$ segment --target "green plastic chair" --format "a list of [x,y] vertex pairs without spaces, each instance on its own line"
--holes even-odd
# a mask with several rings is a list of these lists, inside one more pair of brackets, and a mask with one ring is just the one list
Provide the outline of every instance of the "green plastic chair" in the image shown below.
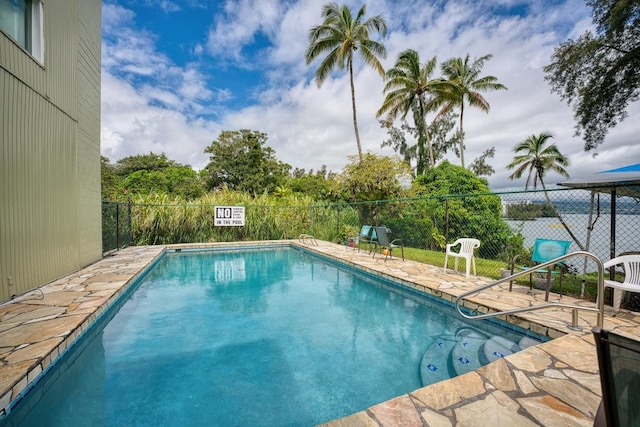
[[364,243],[369,245],[369,252],[371,252],[373,245],[377,243],[377,238],[374,227],[370,225],[362,225],[358,236],[353,238],[356,241],[355,246],[359,252],[360,248],[360,244]]
[[[570,241],[537,238],[534,243],[531,262],[538,264],[545,263],[554,259],[565,255],[568,253],[571,243]],[[518,256],[515,256],[511,263],[511,273],[513,276],[515,269],[526,270],[533,270],[529,276],[530,286],[532,290],[533,282],[532,277],[534,273],[546,274],[547,281],[546,286],[545,301],[548,301],[549,293],[551,285],[551,276],[559,273],[553,269],[553,265],[545,269],[537,269],[536,266],[520,266],[516,264]],[[554,264],[560,266],[560,296],[562,296],[562,278],[566,265],[562,262]],[[510,280],[509,291],[512,290],[513,281]]]

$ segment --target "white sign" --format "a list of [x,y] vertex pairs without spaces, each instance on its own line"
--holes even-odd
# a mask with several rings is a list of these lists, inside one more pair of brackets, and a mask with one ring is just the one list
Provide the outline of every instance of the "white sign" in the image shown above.
[[215,217],[214,226],[245,226],[245,208],[242,206],[215,206]]

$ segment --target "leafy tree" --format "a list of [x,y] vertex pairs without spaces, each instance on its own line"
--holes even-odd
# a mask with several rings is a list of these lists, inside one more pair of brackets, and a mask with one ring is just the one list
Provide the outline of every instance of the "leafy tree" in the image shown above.
[[149,171],[159,170],[170,167],[184,166],[172,160],[168,159],[166,155],[163,153],[159,155],[152,152],[148,154],[136,155],[125,157],[117,161],[115,168],[118,175],[122,176],[126,176],[132,173],[140,170]]
[[305,170],[306,169],[302,168],[295,167],[291,173],[291,177],[295,179],[304,177],[306,175]]
[[[478,251],[480,257],[491,258],[502,253],[511,238],[511,231],[507,223],[502,219],[501,214],[502,207],[500,197],[490,192],[487,180],[462,167],[454,165],[445,160],[434,168],[428,169],[414,181],[413,190],[418,196],[431,196],[423,201],[422,211],[435,218],[447,218],[447,224],[435,224],[439,234],[448,231],[448,242],[461,237],[473,237],[481,240],[481,245]],[[469,198],[464,195],[474,195]]]
[[483,154],[474,160],[470,165],[469,169],[477,175],[492,175],[495,171],[493,167],[489,165],[486,161],[487,158],[493,158],[495,154],[495,147],[491,147],[483,152]]
[[[377,113],[377,118],[386,113],[389,119],[395,119],[399,114],[404,121],[409,112],[413,112],[413,119],[418,134],[416,175],[422,174],[427,165],[431,167],[435,166],[435,155],[426,127],[426,113],[434,109],[434,99],[438,99],[438,94],[448,83],[441,79],[430,79],[431,75],[436,66],[436,57],[421,65],[419,55],[414,49],[409,49],[400,53],[395,65],[385,73],[386,84],[384,90],[386,94],[385,100]],[[427,162],[425,150],[425,141],[428,147],[429,162]]]
[[116,172],[115,166],[111,164],[109,159],[105,156],[101,156],[101,195],[103,200],[116,200],[118,197],[118,190],[121,177]]
[[553,217],[557,215],[556,210],[551,206],[547,204],[529,203],[519,203],[517,204],[509,205],[507,208],[506,217],[516,220],[530,220],[542,217]]
[[[351,162],[345,166],[342,173],[338,177],[338,181],[346,201],[352,203],[371,201],[380,201],[401,196],[404,192],[401,183],[411,178],[411,172],[409,167],[406,163],[395,157],[380,156],[367,152],[360,161],[353,156],[348,157]],[[361,224],[375,224],[378,211],[378,205],[366,204],[357,205]]]
[[276,159],[274,150],[266,145],[268,135],[260,132],[243,129],[236,131],[222,131],[217,140],[213,141],[211,145],[205,149],[205,153],[210,153],[210,163],[206,166],[207,180],[206,185],[208,189],[217,189],[224,187],[234,190],[257,194],[265,192],[272,192],[279,186],[283,186],[291,166]]
[[145,195],[155,193],[165,193],[169,195],[182,197],[188,200],[196,199],[204,194],[204,188],[197,173],[188,166],[173,166],[164,169],[147,171],[148,170],[138,170],[126,176],[122,182],[121,187],[129,193]]
[[313,197],[316,200],[333,200],[336,193],[336,185],[333,178],[334,174],[326,172],[326,167],[324,164],[323,167],[315,173],[312,171],[306,174],[295,174],[289,179],[288,184],[291,191]]
[[559,94],[563,100],[574,107],[576,123],[576,135],[583,135],[585,143],[584,147],[585,151],[595,150],[604,140],[609,130],[627,117],[626,109],[629,103],[637,101],[640,94],[640,2],[628,0],[589,0],[585,3],[593,8],[593,21],[597,28],[597,33],[587,31],[576,40],[569,40],[559,45],[554,51],[551,63],[544,68],[546,75],[545,79],[550,83],[552,92]]
[[414,128],[412,128],[403,120],[399,129],[393,125],[393,120],[388,117],[384,120],[379,120],[380,126],[387,130],[387,134],[389,135],[389,139],[385,140],[381,143],[381,147],[391,147],[396,153],[400,155],[407,164],[411,165],[412,160],[416,158],[416,145],[410,146],[406,137],[406,132],[414,133]]
[[[426,128],[426,139],[430,142],[434,157],[434,163],[442,159],[447,152],[452,149],[457,152],[456,148],[458,144],[459,138],[457,131],[452,135],[449,133],[455,128],[454,113],[450,111],[441,115],[437,115],[431,123]],[[410,145],[407,139],[407,133],[417,139],[419,138],[418,132],[416,128],[409,125],[406,121],[402,120],[400,128],[395,127],[388,117],[387,119],[379,121],[380,125],[388,131],[389,139],[383,141],[381,147],[389,146],[404,159],[406,163],[411,165],[414,159],[416,159],[417,144]]]
[[384,75],[384,70],[377,56],[384,58],[387,54],[384,45],[370,39],[370,31],[380,32],[384,38],[387,29],[385,20],[382,15],[377,15],[363,22],[366,11],[365,5],[361,6],[354,19],[351,9],[346,5],[339,6],[335,3],[328,3],[323,7],[321,16],[324,20],[320,25],[312,27],[309,33],[309,45],[305,54],[307,66],[322,54],[327,53],[315,73],[315,80],[320,87],[336,66],[341,70],[348,69],[350,82],[353,118],[354,127],[359,159],[363,158],[357,122],[354,81],[353,80],[353,55],[355,51],[359,51],[360,55],[366,64],[378,71],[380,75]]
[[468,194],[490,192],[487,179],[477,177],[474,173],[462,167],[451,164],[449,161],[445,160],[435,168],[427,170],[423,176],[416,179],[417,186],[415,189],[419,195],[443,196],[450,195]]
[[460,108],[459,127],[460,142],[459,140],[460,152],[461,166],[465,168],[464,155],[464,133],[463,128],[464,108],[466,102],[472,107],[476,107],[488,113],[490,108],[488,101],[483,97],[481,93],[489,90],[507,90],[505,86],[497,82],[497,78],[493,76],[480,76],[484,63],[488,60],[492,58],[492,55],[486,55],[479,58],[470,63],[469,54],[464,58],[453,58],[443,63],[442,68],[443,73],[453,87],[445,94],[441,96],[444,106],[442,112],[446,112],[455,108]]
[[[554,207],[547,193],[544,178],[548,171],[553,171],[565,177],[570,177],[566,169],[569,164],[569,160],[559,150],[555,144],[545,146],[549,139],[553,138],[552,134],[548,132],[543,132],[537,135],[532,135],[515,146],[514,151],[517,155],[511,163],[507,165],[507,169],[514,169],[514,171],[508,178],[512,180],[521,178],[525,171],[527,172],[527,178],[525,182],[525,190],[527,190],[531,182],[535,190],[539,181],[544,191],[544,195],[549,206]],[[556,209],[556,215],[565,229],[582,251],[583,246],[574,235],[561,216]]]
[[152,152],[148,154],[130,156],[120,159],[115,165],[111,165],[106,157],[102,157],[103,198],[117,199],[134,194],[140,194],[145,195],[155,193],[164,193],[182,197],[186,199],[194,199],[205,193],[199,175],[190,166],[181,164],[168,158],[164,153],[157,155]]
[[442,114],[437,115],[427,128],[427,134],[433,149],[436,162],[444,157],[445,154],[450,150],[455,151],[458,155],[457,150],[460,140],[460,136],[459,132],[455,132],[451,133],[455,126],[455,120],[456,116],[453,110]]

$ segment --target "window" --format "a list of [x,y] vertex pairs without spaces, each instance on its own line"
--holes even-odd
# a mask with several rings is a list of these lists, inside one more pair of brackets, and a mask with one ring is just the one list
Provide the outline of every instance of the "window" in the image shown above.
[[32,54],[38,61],[43,62],[44,57],[43,28],[42,21],[43,17],[42,4],[41,0],[0,0],[0,29],[17,42],[19,45]]

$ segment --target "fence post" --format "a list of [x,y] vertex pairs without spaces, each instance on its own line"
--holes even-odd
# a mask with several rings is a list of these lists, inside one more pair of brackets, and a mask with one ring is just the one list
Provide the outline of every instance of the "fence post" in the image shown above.
[[445,243],[449,241],[449,197],[445,198]]
[[[611,193],[610,220],[611,224],[610,229],[610,259],[616,258],[616,214],[615,216],[616,208],[616,198],[617,192],[615,184],[611,189]],[[615,280],[615,266],[610,269],[610,280]]]
[[119,203],[116,203],[116,230],[115,228],[116,236],[116,249],[120,250],[120,237],[119,224],[120,220],[119,209]]
[[127,244],[130,245],[132,244],[132,208],[131,197],[128,197],[127,204],[127,219],[128,239]]

